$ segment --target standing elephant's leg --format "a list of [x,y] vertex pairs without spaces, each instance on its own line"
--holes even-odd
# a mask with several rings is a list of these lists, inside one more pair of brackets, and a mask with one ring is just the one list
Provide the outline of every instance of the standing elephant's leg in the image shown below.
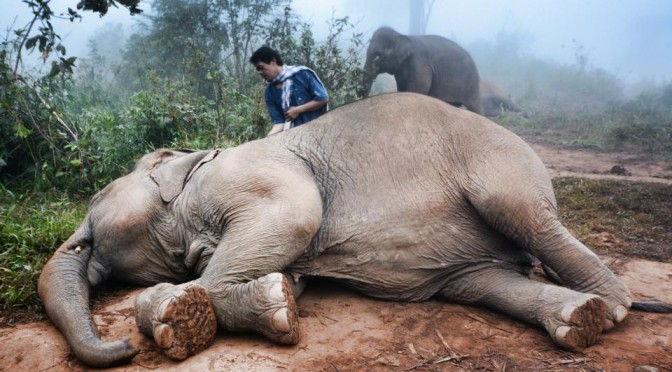
[[412,92],[426,95],[430,95],[430,91],[432,87],[432,72],[430,66],[417,63],[409,63],[409,65],[403,67],[396,73],[394,75],[397,86],[397,91],[402,92]]
[[567,288],[551,285],[528,279],[515,271],[501,268],[487,268],[466,275],[452,282],[441,291],[440,295],[451,301],[488,306],[527,322],[542,327],[547,331],[554,342],[568,349],[580,349],[594,344],[603,330],[606,312],[605,304],[599,296],[574,291]]

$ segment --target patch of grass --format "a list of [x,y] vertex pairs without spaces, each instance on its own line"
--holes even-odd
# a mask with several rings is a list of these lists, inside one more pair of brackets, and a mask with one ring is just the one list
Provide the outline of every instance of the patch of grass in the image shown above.
[[[577,178],[559,178],[553,180],[558,206],[558,213],[562,221],[576,236],[597,253],[610,254],[624,254],[628,256],[667,262],[672,262],[672,186],[652,183],[625,182],[606,180],[593,180]],[[592,239],[597,235],[609,237],[606,242]]]
[[85,215],[87,203],[68,200],[64,195],[29,194],[18,195],[0,186],[0,268],[0,324],[9,325],[20,319],[39,317],[43,312],[41,303],[37,295],[37,280],[43,266],[60,244],[72,234]]
[[672,109],[662,105],[647,103],[643,98],[622,103],[615,103],[603,110],[589,109],[568,109],[540,107],[531,109],[526,116],[510,113],[506,113],[495,119],[498,123],[531,142],[551,144],[555,146],[567,148],[588,148],[599,151],[624,151],[660,159],[672,159]]
[[602,139],[603,135],[599,119],[592,114],[585,112],[566,112],[559,110],[550,110],[546,111],[537,111],[524,116],[508,113],[502,115],[495,119],[498,123],[524,138],[532,142],[551,144],[555,146],[569,148],[589,148],[599,150],[603,150]]

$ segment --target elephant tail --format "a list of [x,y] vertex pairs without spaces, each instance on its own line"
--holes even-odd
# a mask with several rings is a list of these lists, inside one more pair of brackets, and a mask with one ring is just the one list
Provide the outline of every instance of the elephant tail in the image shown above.
[[666,313],[672,313],[672,305],[664,302],[656,301],[633,301],[632,304],[631,309],[636,310],[647,312]]

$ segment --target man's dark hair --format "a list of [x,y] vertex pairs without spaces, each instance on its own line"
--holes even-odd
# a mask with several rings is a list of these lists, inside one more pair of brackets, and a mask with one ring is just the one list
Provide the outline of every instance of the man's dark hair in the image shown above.
[[249,62],[255,65],[260,61],[268,64],[274,59],[277,65],[282,66],[284,64],[281,57],[279,53],[273,49],[267,46],[262,46],[253,53],[249,60]]

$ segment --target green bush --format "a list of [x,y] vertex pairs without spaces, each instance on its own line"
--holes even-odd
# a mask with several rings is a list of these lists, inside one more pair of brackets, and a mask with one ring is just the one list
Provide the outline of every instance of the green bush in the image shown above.
[[26,310],[34,310],[41,307],[36,291],[37,279],[43,266],[59,245],[71,235],[86,214],[86,203],[69,200],[66,196],[57,194],[14,194],[0,185],[0,215],[3,222],[0,226],[0,273],[0,311],[8,322]]

